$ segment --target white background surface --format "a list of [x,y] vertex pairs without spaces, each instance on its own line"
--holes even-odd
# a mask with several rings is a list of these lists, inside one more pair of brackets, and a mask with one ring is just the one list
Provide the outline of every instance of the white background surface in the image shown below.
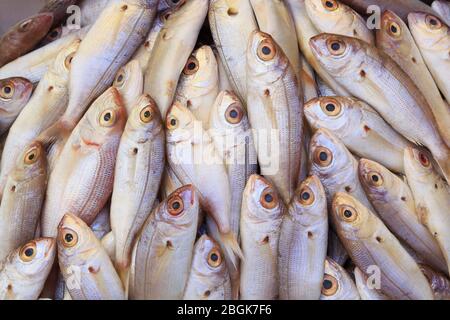
[[37,13],[41,8],[45,4],[46,0],[0,0],[0,36],[13,25],[21,20],[26,18]]

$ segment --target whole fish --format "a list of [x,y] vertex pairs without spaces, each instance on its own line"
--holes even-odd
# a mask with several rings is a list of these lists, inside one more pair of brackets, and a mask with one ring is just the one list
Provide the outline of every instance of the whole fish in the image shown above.
[[192,185],[186,185],[176,191],[156,208],[144,224],[139,238],[136,243],[134,257],[134,266],[130,273],[130,299],[137,300],[150,300],[182,299],[190,271],[199,215],[199,206],[198,193]]
[[394,13],[390,11],[386,11],[382,14],[381,21],[381,28],[377,31],[377,35],[376,39],[377,47],[381,49],[393,59],[414,82],[426,99],[434,116],[440,132],[447,144],[450,144],[450,132],[448,129],[450,126],[450,109],[443,99],[439,90],[434,81],[410,32],[406,23]]
[[79,218],[71,214],[65,214],[58,227],[58,234],[57,238],[58,248],[58,262],[72,300],[124,300],[125,294],[120,279],[116,272],[112,263],[103,247],[93,232],[85,222]]
[[37,300],[44,286],[46,280],[51,270],[56,254],[56,244],[54,239],[50,238],[41,238],[29,242],[9,254],[4,260],[0,262],[0,300]]
[[0,48],[0,67],[16,59],[30,51],[37,44],[42,40],[51,28],[53,21],[53,13],[40,13],[19,22],[8,30],[4,35],[0,37],[0,43],[2,44]]
[[201,124],[186,106],[177,102],[169,109],[166,121],[166,135],[168,163],[178,179],[183,184],[192,184],[197,188],[202,209],[212,217],[218,228],[220,235],[220,240],[225,254],[235,265],[235,254],[240,255],[240,251],[236,237],[231,228],[231,189],[224,161],[219,154],[209,133],[203,129]]
[[69,95],[68,86],[69,72],[71,68],[71,61],[80,44],[80,39],[76,39],[67,47],[60,52],[52,65],[40,81],[31,98],[17,118],[10,129],[2,156],[0,178],[0,189],[3,190],[7,176],[11,171],[15,164],[17,158],[24,148],[38,138],[41,133],[56,122],[64,112],[67,105]]
[[241,101],[246,101],[247,95],[247,88],[246,67],[245,58],[249,39],[253,31],[259,29],[249,0],[211,0],[208,16],[211,32],[225,70],[234,91],[239,97]]
[[450,150],[439,133],[429,105],[414,83],[389,56],[363,41],[354,38],[329,34],[321,34],[311,39],[310,44],[316,57],[320,60],[320,62],[340,84],[346,87],[354,96],[363,100],[375,108],[386,121],[396,130],[411,141],[429,148],[446,177],[450,179]]
[[11,77],[13,78],[0,79],[0,110],[1,114],[0,123],[0,134],[7,132],[10,127],[28,102],[32,94],[33,86],[29,80],[19,77]]
[[365,159],[359,160],[359,175],[361,183],[369,199],[377,211],[379,216],[390,230],[401,240],[409,246],[421,257],[428,263],[439,270],[447,272],[447,264],[438,244],[432,235],[420,221],[420,218],[416,212],[414,200],[413,196],[409,187],[403,180],[378,163]]
[[383,293],[393,299],[432,300],[433,296],[429,283],[414,260],[407,252],[377,216],[356,199],[345,193],[337,193],[333,199],[331,216],[340,239],[358,268],[367,276],[376,271],[380,277],[378,285]]
[[370,281],[369,282],[368,278],[359,268],[355,267],[354,272],[355,281],[356,287],[361,298],[361,300],[389,300],[389,298],[372,286],[372,284],[369,285]]
[[254,12],[259,26],[259,30],[271,35],[276,43],[278,44],[285,54],[293,67],[293,68],[298,78],[302,68],[301,64],[299,48],[298,48],[295,25],[292,17],[285,2],[284,1],[262,0],[250,0]]
[[340,192],[346,192],[355,197],[367,207],[373,209],[367,198],[359,179],[358,174],[358,162],[355,157],[351,154],[342,142],[326,129],[323,128],[316,131],[311,140],[310,151],[310,157],[311,173],[317,176],[321,181],[324,187],[329,202],[330,204],[335,193]]
[[406,176],[414,198],[417,212],[419,219],[428,229],[437,241],[447,262],[448,268],[447,274],[450,273],[450,235],[448,231],[450,228],[450,217],[448,213],[450,205],[450,190],[448,185],[434,169],[430,159],[425,153],[413,148],[406,148],[404,158]]
[[57,226],[64,214],[71,213],[83,219],[86,223],[90,224],[106,203],[112,192],[115,163],[121,135],[126,121],[126,112],[117,89],[112,87],[108,90],[95,101],[73,131],[58,158],[49,179],[46,199],[41,220],[41,231],[43,235],[56,236]]
[[279,293],[278,258],[278,248],[281,223],[286,210],[285,206],[274,185],[264,178],[257,175],[252,175],[249,180],[244,191],[242,207],[240,228],[241,232],[241,242],[244,258],[241,264],[241,271],[240,292],[242,300],[273,300],[278,299]]
[[324,189],[319,179],[315,176],[310,176],[299,185],[299,186],[288,210],[288,214],[284,216],[280,231],[278,269],[280,280],[280,299],[287,300],[318,300],[321,294],[322,283],[324,274],[324,264],[327,252],[328,222],[327,202]]
[[183,299],[186,300],[231,300],[231,285],[227,268],[223,256],[217,243],[211,238],[205,235],[199,238],[195,244],[190,273],[186,286]]
[[306,9],[311,21],[319,32],[324,33],[331,33],[358,38],[371,44],[375,42],[373,31],[368,29],[366,22],[361,16],[350,7],[336,0],[329,0],[325,1],[321,0],[305,0]]
[[188,107],[197,119],[202,122],[204,128],[209,130],[209,121],[211,109],[219,92],[219,86],[218,67],[217,62],[211,47],[207,46],[202,46],[194,52],[187,61],[180,78],[176,93],[175,100],[180,102]]
[[[437,85],[448,102],[450,99],[450,86],[448,82],[448,76],[450,72],[450,60],[448,56],[448,52],[450,49],[450,27],[448,26],[435,16],[422,13],[411,13],[408,17],[409,26],[412,34],[433,77]],[[447,105],[447,112],[449,112],[449,108]],[[448,122],[446,128],[443,128],[448,130]]]
[[136,102],[130,115],[121,138],[117,156],[111,205],[111,222],[115,243],[115,265],[122,278],[130,265],[131,252],[134,242],[143,224],[151,212],[159,189],[165,161],[165,135],[159,110],[152,98],[147,95],[143,95]]
[[127,115],[130,115],[137,101],[143,92],[143,73],[137,60],[132,60],[120,69],[115,78],[113,85],[119,92],[123,100],[124,105],[127,110]]
[[434,294],[436,300],[450,300],[450,280],[446,275],[441,273],[434,270],[430,267],[426,265],[419,264],[420,269],[428,280],[430,284]]
[[301,96],[302,91],[298,83],[295,72],[284,53],[270,35],[255,30],[251,35],[247,51],[247,88],[248,92],[247,101],[249,119],[252,127],[262,175],[272,180],[285,203],[289,203],[293,195],[298,182],[301,158],[303,123],[303,100]]
[[39,12],[42,13],[52,13],[53,15],[53,27],[58,26],[64,23],[64,19],[68,14],[67,9],[78,2],[78,0],[48,0]]
[[322,79],[338,94],[344,96],[349,96],[349,92],[345,89],[334,80],[320,64],[314,56],[309,45],[309,40],[313,37],[319,34],[319,32],[314,26],[307,14],[305,0],[286,0],[286,3],[289,8],[293,18],[296,29],[297,36],[299,47],[304,57],[309,64]]
[[164,118],[173,101],[176,92],[177,84],[186,62],[194,49],[199,33],[207,14],[208,8],[208,0],[191,0],[178,8],[167,17],[163,27],[160,31],[157,38],[145,73],[144,92],[150,94],[156,102],[161,112],[162,117]]
[[3,195],[0,208],[0,261],[4,259],[9,253],[22,244],[33,239],[35,234],[40,215],[46,189],[47,173],[47,167],[45,151],[40,143],[34,143],[23,150],[17,159],[12,171],[7,177],[6,184]]
[[358,291],[354,282],[346,270],[333,260],[330,258],[326,258],[324,265],[324,273],[321,292],[320,300],[361,300]]
[[354,98],[346,97],[322,97],[309,101],[305,106],[305,115],[310,126],[315,130],[322,128],[328,129],[330,131],[345,144],[347,148],[360,157],[365,157],[381,163],[390,169],[396,172],[404,172],[403,165],[403,150],[412,144],[388,125],[379,114],[364,102]]
[[449,27],[450,23],[450,3],[446,0],[434,0],[431,6],[434,11],[439,14],[440,17]]

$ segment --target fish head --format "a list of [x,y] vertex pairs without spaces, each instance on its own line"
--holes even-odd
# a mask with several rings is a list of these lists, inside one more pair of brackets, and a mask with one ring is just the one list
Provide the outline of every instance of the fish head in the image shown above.
[[34,142],[26,147],[22,153],[17,159],[15,169],[12,174],[14,174],[15,181],[26,181],[31,180],[39,176],[46,176],[47,172],[47,161],[46,152],[43,146],[40,142]]
[[187,0],[160,0],[158,6],[158,11],[166,10],[166,9],[179,7],[179,6],[183,5],[186,1]]
[[450,31],[448,26],[443,22],[436,16],[429,14],[418,12],[413,12],[408,15],[408,21],[411,32],[413,35],[415,40],[420,48],[423,48],[437,50],[448,50],[448,39]]
[[336,299],[344,295],[347,288],[348,284],[343,273],[346,272],[339,264],[330,258],[325,259],[324,276],[322,284],[321,294],[329,299]]
[[373,161],[366,159],[360,159],[358,167],[359,176],[361,184],[368,195],[372,198],[378,199],[382,200],[389,190],[393,185],[392,173],[387,169],[383,166]]
[[380,43],[384,46],[390,46],[399,47],[404,41],[406,36],[409,31],[407,26],[400,17],[393,12],[389,10],[385,10],[382,14],[381,19],[381,26],[379,30],[377,30],[377,43]]
[[192,137],[194,127],[196,123],[202,126],[201,122],[196,119],[191,111],[184,105],[180,101],[175,101],[168,111],[165,123],[167,138],[168,142],[177,142],[184,141]]
[[52,266],[56,253],[56,246],[55,239],[51,238],[41,238],[39,239],[33,240],[25,244],[14,252],[10,257],[12,262],[15,266],[18,273],[24,277],[38,277],[43,274],[46,274]]
[[238,128],[247,129],[248,123],[246,112],[241,102],[235,93],[231,91],[221,91],[215,101],[211,110],[210,120],[211,124],[211,128],[218,129],[227,129],[232,130]]
[[16,112],[15,107],[18,104],[22,104],[30,99],[33,89],[33,84],[25,78],[13,77],[14,78],[0,79],[0,114],[8,115],[11,112]]
[[325,22],[331,25],[330,27],[335,25],[342,19],[344,10],[345,12],[349,8],[336,0],[305,0],[305,5],[308,11],[310,16],[316,17],[321,23]]
[[195,248],[195,254],[197,257],[194,256],[193,267],[198,273],[210,276],[214,276],[214,274],[223,274],[226,270],[226,266],[224,256],[218,244],[215,240],[210,237],[206,235],[202,235],[197,241]]
[[410,172],[414,177],[414,179],[417,179],[421,181],[428,181],[427,177],[434,174],[435,170],[433,164],[433,160],[430,155],[430,154],[421,149],[411,147],[407,147],[404,151],[404,164],[406,172]]
[[50,29],[53,23],[53,13],[40,13],[33,16],[23,20],[16,24],[13,31],[9,36],[14,39],[21,40],[36,36],[36,34],[42,34],[43,37]]
[[57,40],[61,38],[63,34],[63,28],[62,26],[58,26],[49,31],[45,38],[41,41],[41,45],[43,45],[43,46]]
[[65,79],[68,79],[70,70],[71,69],[72,61],[81,43],[81,39],[76,39],[69,45],[59,52],[57,56],[53,65],[53,72],[59,76],[59,77],[64,76]]
[[268,34],[254,29],[249,38],[247,53],[247,72],[254,75],[255,79],[261,79],[262,82],[267,84],[275,82],[285,74],[290,64],[288,59],[282,50],[275,41],[270,34]]
[[344,76],[354,71],[360,65],[364,58],[363,50],[361,50],[366,44],[361,40],[355,38],[332,34],[323,33],[311,38],[309,43],[313,54],[324,68],[333,76]]
[[127,129],[137,133],[139,136],[137,141],[145,141],[157,135],[162,129],[162,120],[160,112],[158,107],[156,103],[149,94],[144,94],[139,98],[131,112],[128,119],[127,125]]
[[59,224],[57,237],[58,253],[60,258],[73,257],[81,261],[94,253],[93,247],[93,243],[97,243],[95,235],[87,224],[80,218],[72,214],[68,213],[64,215]]
[[135,98],[138,94],[142,92],[143,82],[143,73],[138,60],[131,60],[117,72],[115,79],[112,85],[119,90],[125,101]]
[[349,124],[349,111],[352,107],[348,100],[344,97],[333,97],[321,97],[315,98],[307,102],[304,107],[304,113],[308,122],[313,129],[317,130],[324,127],[334,131],[347,128]]
[[[315,174],[307,177],[304,181],[302,181],[296,190],[290,207],[290,212],[293,218],[297,220],[304,225],[313,225],[324,221],[324,212],[326,215],[327,202],[324,188],[319,178]],[[304,214],[306,212],[309,214]]]

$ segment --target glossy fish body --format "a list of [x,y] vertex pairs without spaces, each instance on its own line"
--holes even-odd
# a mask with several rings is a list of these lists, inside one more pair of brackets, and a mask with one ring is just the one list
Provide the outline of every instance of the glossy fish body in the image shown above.
[[315,176],[310,176],[300,184],[288,210],[288,214],[284,216],[280,231],[278,268],[280,279],[280,299],[289,300],[318,300],[321,294],[324,271],[324,264],[327,252],[328,224],[328,217],[326,195],[320,180]]
[[445,274],[438,272],[434,270],[429,266],[420,264],[419,266],[424,274],[428,280],[434,293],[435,299],[438,300],[450,300],[450,280]]
[[427,280],[414,260],[376,215],[368,210],[364,205],[350,195],[343,193],[337,193],[333,198],[331,215],[339,237],[347,250],[356,266],[366,275],[370,275],[375,265],[380,273],[379,284],[380,290],[392,299],[433,300],[433,294]]
[[166,116],[167,112],[173,101],[179,79],[186,62],[194,49],[200,30],[204,22],[208,9],[208,0],[193,0],[187,2],[169,15],[166,20],[155,42],[145,75],[144,92],[151,95],[160,109],[163,118]]
[[432,2],[432,7],[435,12],[439,14],[440,18],[448,25],[450,25],[450,4],[448,1],[444,0],[436,0]]
[[331,97],[322,97],[309,101],[305,106],[305,115],[310,126],[315,130],[322,128],[328,129],[330,131],[345,144],[347,148],[359,156],[374,160],[385,165],[390,169],[396,172],[404,172],[403,165],[403,149],[412,145],[409,141],[392,129],[376,111],[365,103],[355,98],[329,96]]
[[131,270],[130,277],[130,299],[139,300],[153,300],[182,299],[191,268],[191,264],[197,228],[199,213],[199,204],[197,192],[191,184],[177,190],[156,208],[144,224],[140,237],[136,243],[134,257],[134,266]]
[[325,261],[324,274],[322,286],[322,290],[320,300],[360,300],[360,297],[354,282],[346,270],[333,260],[328,257]]
[[303,102],[301,98],[302,91],[298,83],[295,72],[282,50],[276,43],[271,36],[263,32],[255,31],[251,35],[247,51],[247,86],[248,92],[247,101],[249,118],[252,128],[262,174],[273,181],[285,203],[289,203],[293,195],[298,182],[301,157],[303,125],[302,115],[303,111]]
[[42,215],[41,223],[42,235],[55,236],[59,222],[65,213],[71,213],[83,219],[86,223],[90,224],[106,203],[112,192],[115,162],[120,139],[126,120],[126,112],[117,89],[110,88],[92,104],[88,111],[73,131],[58,158],[49,180],[46,199]]
[[97,239],[102,240],[110,231],[111,233],[110,216],[110,203],[108,202],[105,206],[100,212],[90,226],[90,227],[94,233],[97,238]]
[[93,232],[85,222],[79,218],[71,214],[65,214],[58,227],[58,234],[57,238],[58,246],[58,262],[68,290],[73,300],[124,300],[125,294],[120,279],[116,272],[112,263],[105,250]]
[[194,249],[191,268],[188,281],[186,287],[183,298],[185,300],[231,300],[231,285],[227,268],[218,244],[211,238],[204,235],[198,239]]
[[[111,0],[81,0],[79,5],[81,12],[81,26],[83,27],[94,24],[102,12]],[[118,1],[114,0],[112,1]]]
[[269,181],[258,175],[252,175],[249,180],[245,189],[243,198],[240,229],[241,231],[241,242],[244,258],[241,265],[241,271],[240,292],[242,300],[271,300],[278,299],[279,293],[278,258],[278,247],[281,223],[286,210],[284,204],[274,186]]
[[119,92],[121,96],[126,109],[127,109],[127,115],[130,115],[137,101],[143,92],[143,74],[138,61],[136,60],[130,60],[124,67],[120,69],[115,78],[113,85]]

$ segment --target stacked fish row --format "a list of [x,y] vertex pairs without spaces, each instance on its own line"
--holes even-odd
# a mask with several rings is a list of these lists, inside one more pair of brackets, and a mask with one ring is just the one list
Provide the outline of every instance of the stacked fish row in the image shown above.
[[[450,299],[450,231],[450,121],[449,2],[437,0],[431,8],[418,1],[290,0],[80,0],[81,30],[63,24],[67,7],[78,1],[50,0],[39,14],[17,24],[0,39],[0,127],[3,148],[0,167],[0,299],[321,299],[325,300]],[[376,4],[383,10],[376,32],[354,9],[365,14],[368,4]]]

